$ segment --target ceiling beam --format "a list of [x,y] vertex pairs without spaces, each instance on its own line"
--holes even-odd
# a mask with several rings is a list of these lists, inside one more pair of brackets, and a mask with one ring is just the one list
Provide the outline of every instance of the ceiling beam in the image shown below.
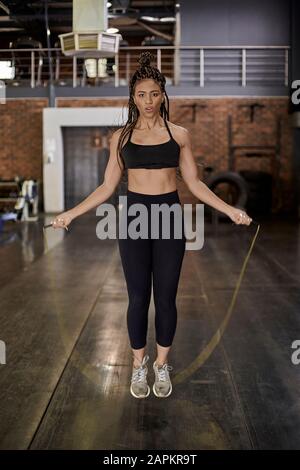
[[[52,8],[63,9],[68,8],[72,9],[72,2],[50,2],[52,1],[48,2],[48,8]],[[40,8],[41,6],[40,2],[34,2],[30,3],[31,8],[32,7],[36,7]]]
[[24,28],[14,27],[1,27],[0,32],[0,34],[3,33],[19,31],[24,31]]
[[[16,14],[12,15],[13,18],[19,21],[38,20],[43,20],[45,19],[45,15],[41,13],[30,13],[26,14]],[[56,14],[58,13],[51,14],[49,11],[48,15],[48,19],[57,19],[55,20],[63,19],[68,19],[68,21],[71,17],[71,15],[64,13]]]
[[161,37],[169,41],[173,41],[174,39],[173,35],[171,35],[164,33],[157,29],[149,26],[143,22],[139,21],[137,21],[137,24],[143,28],[156,35],[157,36]]
[[4,10],[9,16],[10,11],[8,7],[5,5],[4,4],[1,0],[0,3],[0,9]]
[[175,2],[174,1],[174,0],[132,0],[131,3],[131,7],[134,8],[155,7],[153,8],[160,7],[174,7]]

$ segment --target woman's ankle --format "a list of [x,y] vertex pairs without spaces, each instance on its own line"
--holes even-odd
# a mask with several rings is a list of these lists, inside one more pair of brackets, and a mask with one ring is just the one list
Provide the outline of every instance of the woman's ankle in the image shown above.
[[144,355],[140,358],[139,358],[135,356],[133,358],[133,366],[137,368],[141,366],[144,356]]
[[155,363],[156,365],[161,367],[162,366],[166,363],[167,363],[167,359],[163,360],[164,361],[157,359],[159,358],[155,359]]

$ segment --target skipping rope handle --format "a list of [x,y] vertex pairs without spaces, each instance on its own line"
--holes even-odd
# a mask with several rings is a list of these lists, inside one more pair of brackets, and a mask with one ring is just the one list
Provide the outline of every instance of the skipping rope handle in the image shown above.
[[[53,226],[52,222],[51,224],[43,225],[43,228],[48,228]],[[60,228],[65,228],[68,232],[69,230],[69,228],[67,227],[57,227]]]
[[[260,223],[252,219],[251,223],[248,225],[251,226],[253,224],[257,226],[260,226]],[[232,225],[243,225],[243,226],[246,224],[237,224],[234,222],[232,222]]]

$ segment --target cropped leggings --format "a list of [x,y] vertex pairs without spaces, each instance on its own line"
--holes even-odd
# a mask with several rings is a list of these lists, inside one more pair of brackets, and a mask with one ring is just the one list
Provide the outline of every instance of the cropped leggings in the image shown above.
[[[119,249],[128,292],[127,324],[131,348],[138,349],[145,347],[147,342],[148,314],[153,282],[153,293],[155,309],[155,319],[156,341],[160,346],[166,347],[171,346],[175,333],[177,322],[176,296],[182,263],[185,251],[186,238],[184,231],[184,221],[182,208],[177,190],[162,194],[150,195],[127,190],[127,209],[124,203],[120,210],[119,225],[123,217],[123,226],[126,230],[127,238],[118,238]],[[142,219],[137,223],[141,213],[138,209],[133,215],[128,215],[129,208],[135,203],[142,203],[144,208],[143,214],[147,213],[146,218]],[[159,205],[158,217],[151,216],[151,205]],[[128,228],[133,223],[137,233],[132,237]],[[143,224],[147,237],[136,236],[141,230]],[[156,235],[151,234],[151,227],[158,229]],[[169,233],[164,231],[169,226]],[[167,212],[163,212],[163,206]],[[174,204],[173,208],[169,208]]]

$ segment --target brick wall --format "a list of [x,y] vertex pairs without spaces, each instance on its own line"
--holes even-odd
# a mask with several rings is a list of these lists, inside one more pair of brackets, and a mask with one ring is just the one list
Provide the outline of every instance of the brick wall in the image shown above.
[[9,179],[13,178],[17,175],[28,178],[33,178],[42,179],[42,111],[44,107],[48,106],[48,99],[18,99],[16,100],[7,100],[5,104],[0,105],[0,176],[4,179]]
[[[192,136],[192,146],[194,157],[200,157],[205,166],[211,166],[217,171],[228,170],[228,139],[227,122],[228,114],[232,115],[233,144],[246,144],[273,145],[276,138],[276,118],[281,116],[281,126],[282,130],[279,179],[282,189],[282,210],[290,210],[294,205],[292,158],[292,129],[289,123],[288,106],[288,98],[232,98],[170,99],[170,121],[189,129]],[[3,111],[2,105],[0,117],[0,174],[2,178],[11,178],[18,174],[30,177],[42,179],[42,108],[48,105],[46,99],[19,99],[17,100],[8,100]],[[127,106],[127,99],[85,99],[57,99],[57,106],[62,107]],[[271,158],[243,158],[239,155],[236,161],[236,169],[251,169],[271,172]],[[184,202],[196,202],[195,198],[188,191],[184,183],[178,182],[179,192]],[[250,109],[238,107],[255,101],[265,106],[255,111],[254,123],[250,122]],[[207,106],[203,109],[197,107],[194,115],[191,104]],[[199,169],[199,177],[203,179],[203,173]]]

